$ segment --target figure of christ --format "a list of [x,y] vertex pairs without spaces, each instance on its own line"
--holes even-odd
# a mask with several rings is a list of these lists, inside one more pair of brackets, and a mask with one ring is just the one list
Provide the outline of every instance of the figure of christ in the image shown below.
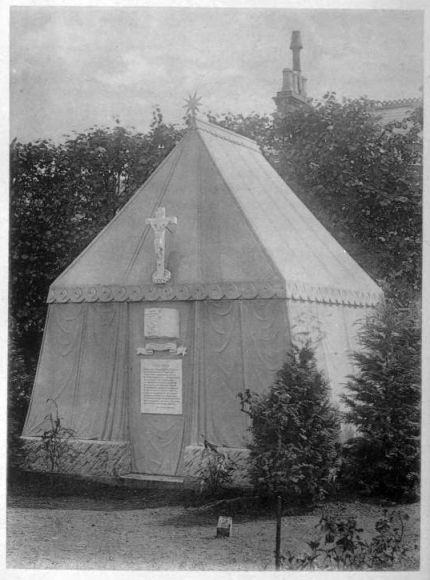
[[169,224],[177,224],[177,217],[166,217],[165,211],[165,207],[159,207],[155,213],[155,218],[146,218],[146,224],[149,224],[154,232],[154,246],[156,258],[156,271],[152,274],[152,279],[155,284],[163,284],[169,281],[172,273],[165,268],[165,237],[166,229]]

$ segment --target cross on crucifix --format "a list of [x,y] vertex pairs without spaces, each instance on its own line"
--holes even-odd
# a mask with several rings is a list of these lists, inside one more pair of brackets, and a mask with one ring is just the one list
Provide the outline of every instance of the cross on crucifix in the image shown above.
[[169,281],[172,273],[165,268],[165,234],[168,223],[177,224],[177,217],[166,217],[165,211],[165,207],[159,207],[155,213],[155,217],[146,219],[146,224],[149,224],[154,232],[154,245],[156,257],[156,271],[152,274],[152,279],[155,284],[163,284]]

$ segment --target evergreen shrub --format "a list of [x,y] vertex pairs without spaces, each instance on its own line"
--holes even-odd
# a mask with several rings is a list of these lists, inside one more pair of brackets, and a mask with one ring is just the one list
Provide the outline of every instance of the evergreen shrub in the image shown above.
[[314,354],[310,344],[300,347],[294,347],[267,393],[261,394],[252,393],[248,390],[239,394],[242,411],[251,418],[250,430],[252,437],[250,444],[250,476],[257,493],[264,497],[272,497],[279,494],[285,499],[306,502],[325,497],[332,486],[336,469],[339,451],[339,419],[337,410],[329,402],[329,384],[317,368]]
[[414,499],[418,496],[420,473],[420,325],[416,309],[401,309],[392,301],[388,300],[379,306],[374,316],[368,318],[359,333],[359,342],[362,349],[352,355],[358,371],[349,380],[346,393],[343,398],[347,406],[346,420],[357,427],[357,436],[349,440],[344,447],[344,457],[340,478],[344,485],[370,495],[381,495],[395,500]]

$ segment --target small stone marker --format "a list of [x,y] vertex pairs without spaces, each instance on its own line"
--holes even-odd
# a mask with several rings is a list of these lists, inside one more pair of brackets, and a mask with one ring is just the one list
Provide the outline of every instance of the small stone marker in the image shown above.
[[217,532],[216,537],[225,536],[230,537],[232,533],[232,518],[230,517],[220,516],[218,520],[217,528]]

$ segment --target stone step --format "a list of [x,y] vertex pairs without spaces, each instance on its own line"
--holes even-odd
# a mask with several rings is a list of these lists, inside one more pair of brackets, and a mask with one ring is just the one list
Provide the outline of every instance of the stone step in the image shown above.
[[119,477],[125,483],[123,484],[131,487],[146,488],[179,488],[183,486],[184,482],[184,477],[154,474],[129,473]]

